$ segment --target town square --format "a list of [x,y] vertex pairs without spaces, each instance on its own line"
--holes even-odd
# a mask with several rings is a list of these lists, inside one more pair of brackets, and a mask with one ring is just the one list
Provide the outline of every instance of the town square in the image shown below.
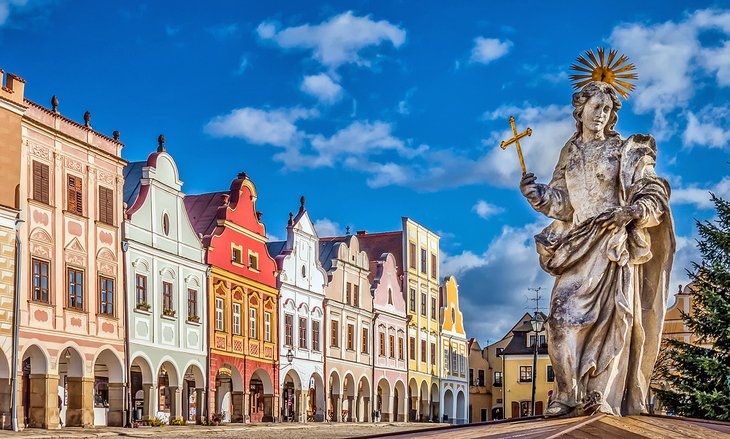
[[723,2],[584,2],[548,3],[323,1],[319,2],[104,2],[57,0],[0,0],[0,437],[202,437],[301,438],[380,437],[679,438],[730,437],[730,180],[727,173],[730,136],[730,5]]

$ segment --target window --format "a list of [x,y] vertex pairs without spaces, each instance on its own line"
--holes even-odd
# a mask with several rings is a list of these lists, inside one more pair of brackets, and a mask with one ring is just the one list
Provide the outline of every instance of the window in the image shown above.
[[437,258],[436,256],[433,252],[431,255],[431,276],[433,279],[437,279],[437,268],[438,264],[437,263]]
[[303,278],[306,278],[306,267],[303,265],[302,264],[301,270],[301,274]]
[[427,297],[425,293],[421,293],[421,315],[425,317],[427,314]]
[[319,353],[320,349],[319,339],[320,337],[320,322],[318,321],[312,321],[312,350]]
[[436,299],[435,297],[431,297],[431,319],[435,320],[436,318],[436,312],[437,306]]
[[412,242],[409,242],[409,267],[415,269],[416,267],[416,244]]
[[410,307],[410,311],[415,313],[416,311],[416,291],[414,288],[410,288],[409,297]]
[[110,278],[99,276],[99,302],[100,306],[99,310],[100,314],[106,315],[113,316],[114,312],[114,308],[113,304],[114,300],[114,280]]
[[269,312],[265,312],[264,315],[265,319],[264,324],[265,322],[265,338],[264,338],[266,342],[271,342],[271,313]]
[[299,348],[306,349],[307,349],[307,319],[303,318],[299,318]]
[[474,371],[471,367],[469,370],[469,385],[471,386],[476,385],[479,383],[475,383],[474,380]]
[[484,386],[486,385],[485,380],[485,371],[483,370],[479,370],[478,373],[478,383],[476,383],[480,386]]
[[290,314],[285,314],[285,346],[293,346],[293,316]]
[[410,344],[409,348],[410,352],[409,352],[411,361],[416,359],[416,341],[414,337],[410,337]]
[[394,335],[391,335],[389,336],[390,358],[395,358],[395,337]]
[[232,254],[231,258],[232,262],[240,264],[242,261],[242,254],[241,249],[236,247],[232,247]]
[[188,289],[188,318],[193,318],[198,317],[197,308],[197,291],[193,289]]
[[451,353],[452,372],[458,372],[459,366],[458,362],[457,361],[457,354],[456,352],[452,350]]
[[338,326],[338,321],[336,320],[331,320],[331,346],[334,347],[339,347]]
[[241,305],[238,303],[232,303],[232,318],[233,326],[232,331],[234,335],[241,335]]
[[36,259],[32,259],[33,273],[33,293],[32,300],[38,302],[49,303],[49,264],[48,262]]
[[67,287],[67,292],[68,296],[67,305],[70,308],[79,309],[79,310],[83,309],[83,282],[84,272],[73,268],[67,268],[67,275],[68,282]]
[[365,326],[362,331],[362,353],[367,354],[369,353],[369,329]]
[[256,339],[257,337],[257,309],[255,308],[250,308],[249,312],[250,320],[249,334],[250,338]]
[[499,371],[495,371],[494,374],[494,386],[500,387],[502,386],[503,378],[503,372]]
[[354,350],[354,325],[348,323],[347,328],[347,349],[350,350]]
[[379,334],[379,355],[383,357],[386,355],[385,344],[385,333],[381,331]]
[[254,270],[258,270],[258,254],[256,253],[249,252],[248,259],[249,268]]
[[445,370],[449,370],[450,368],[450,361],[449,348],[446,348],[445,347],[443,356],[444,360],[444,368]]
[[520,382],[531,382],[532,380],[532,366],[520,366],[520,374],[519,378]]
[[33,160],[33,199],[45,204],[49,204],[49,189],[50,185],[49,174],[49,165],[34,161]]
[[421,340],[421,362],[425,363],[426,361],[427,349],[425,340]]
[[359,285],[355,284],[354,286],[353,284],[353,306],[358,307],[359,307]]
[[529,342],[528,346],[530,347],[534,347],[535,341],[535,335],[530,335],[529,338]]
[[547,382],[554,382],[555,380],[554,372],[553,367],[552,365],[547,365],[547,371],[546,376]]
[[163,282],[163,311],[173,311],[173,301],[172,284],[168,282]]
[[349,282],[347,282],[346,285],[346,298],[345,303],[349,304],[347,305],[351,304],[352,288],[352,284]]
[[436,364],[436,347],[435,343],[431,343],[431,364],[434,365]]
[[388,303],[389,305],[393,305],[392,290],[390,287],[388,290]]
[[81,178],[69,175],[68,174],[67,185],[67,210],[72,213],[79,215],[83,215],[83,191]]
[[422,248],[421,251],[421,272],[425,274],[428,272],[427,267],[427,250]]
[[398,350],[399,354],[398,355],[399,360],[403,360],[404,358],[404,341],[403,337],[399,337],[398,342]]
[[215,329],[218,331],[224,331],[224,302],[222,298],[215,298]]
[[539,339],[540,341],[539,347],[543,347],[546,346],[546,336],[544,335],[540,335]]
[[99,203],[98,207],[99,215],[99,221],[106,224],[110,225],[114,225],[114,208],[114,195],[113,190],[99,185]]
[[502,355],[504,348],[500,347],[497,347],[496,350],[495,354],[498,358],[499,357]]
[[140,274],[136,274],[135,286],[136,292],[136,304],[148,303],[147,300],[147,277]]

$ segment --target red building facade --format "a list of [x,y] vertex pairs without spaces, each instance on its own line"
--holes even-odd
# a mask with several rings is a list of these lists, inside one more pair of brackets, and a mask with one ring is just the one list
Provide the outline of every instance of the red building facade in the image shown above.
[[241,173],[232,183],[229,191],[187,196],[185,202],[189,216],[197,232],[203,235],[203,243],[206,249],[206,262],[212,266],[208,285],[209,315],[209,390],[208,406],[210,414],[220,414],[224,422],[256,422],[276,420],[279,412],[278,347],[278,291],[276,287],[276,264],[267,251],[265,227],[260,221],[261,214],[254,209],[257,195],[255,186],[245,173]]

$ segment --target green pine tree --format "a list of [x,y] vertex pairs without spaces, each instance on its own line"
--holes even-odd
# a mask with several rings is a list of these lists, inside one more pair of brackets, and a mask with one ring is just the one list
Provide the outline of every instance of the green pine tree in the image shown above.
[[696,345],[672,339],[666,340],[663,360],[656,365],[659,378],[666,383],[665,390],[656,390],[657,396],[668,413],[689,417],[730,421],[730,202],[717,197],[713,193],[712,200],[716,207],[717,218],[711,221],[697,221],[699,236],[698,246],[702,259],[701,264],[694,264],[690,276],[694,284],[690,289],[693,296],[692,311],[688,314],[683,313],[684,322],[697,338]]

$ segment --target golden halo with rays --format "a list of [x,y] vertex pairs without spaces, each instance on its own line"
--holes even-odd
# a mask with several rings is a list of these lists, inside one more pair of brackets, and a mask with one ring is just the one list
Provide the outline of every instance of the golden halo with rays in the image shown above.
[[626,100],[628,97],[629,93],[633,91],[635,86],[629,81],[636,81],[638,78],[634,64],[628,62],[628,56],[622,55],[616,58],[617,51],[613,49],[610,50],[607,59],[605,57],[605,49],[601,47],[597,49],[597,57],[592,50],[586,50],[585,56],[579,56],[577,59],[578,64],[572,64],[570,69],[579,73],[570,75],[570,80],[574,82],[573,87],[576,89],[580,88],[592,81],[600,81],[608,84]]

